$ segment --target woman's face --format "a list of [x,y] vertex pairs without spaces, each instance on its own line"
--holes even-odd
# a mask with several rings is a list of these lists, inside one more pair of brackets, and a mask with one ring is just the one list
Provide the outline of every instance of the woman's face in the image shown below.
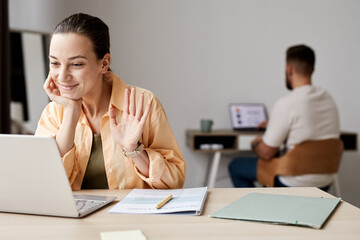
[[89,38],[83,35],[72,33],[67,33],[65,34],[54,34],[51,39],[49,56],[50,60],[50,75],[54,81],[59,90],[61,95],[67,98],[76,100],[100,90],[97,86],[102,83],[102,75],[107,71],[107,67],[104,68],[104,59],[98,60],[93,49],[92,43]]

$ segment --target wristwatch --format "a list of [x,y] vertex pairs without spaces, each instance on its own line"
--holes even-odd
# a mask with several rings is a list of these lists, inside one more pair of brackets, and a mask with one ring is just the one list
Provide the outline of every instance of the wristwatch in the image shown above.
[[144,149],[144,145],[141,143],[139,143],[138,147],[134,150],[132,152],[128,152],[124,150],[122,150],[124,155],[126,156],[124,157],[130,157],[128,158],[135,157],[139,156]]

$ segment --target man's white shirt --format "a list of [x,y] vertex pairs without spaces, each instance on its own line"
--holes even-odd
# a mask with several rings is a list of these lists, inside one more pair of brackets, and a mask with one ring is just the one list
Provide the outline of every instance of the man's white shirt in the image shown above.
[[[291,93],[279,99],[274,106],[270,118],[263,140],[265,144],[271,147],[280,147],[286,140],[286,150],[292,149],[295,145],[308,140],[320,140],[332,138],[339,138],[340,132],[340,124],[338,112],[335,102],[329,93],[320,87],[310,85],[306,85],[294,89]],[[291,186],[313,186],[322,187],[330,184],[333,180],[333,174],[308,174],[296,176],[280,176],[280,181],[286,185]]]

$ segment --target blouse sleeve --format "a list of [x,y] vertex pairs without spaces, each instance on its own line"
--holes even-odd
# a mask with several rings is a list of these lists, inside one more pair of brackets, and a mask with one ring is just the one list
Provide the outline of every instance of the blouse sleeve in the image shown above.
[[185,180],[186,165],[175,137],[168,121],[165,111],[156,97],[154,97],[151,102],[151,111],[143,133],[142,140],[150,161],[149,172],[149,177],[145,177],[135,166],[135,170],[137,173],[151,188],[164,189],[182,188]]
[[[36,130],[35,135],[44,136],[49,136],[55,138],[59,129],[61,125],[62,113],[62,108],[58,106],[53,102],[50,102],[43,111]],[[75,146],[67,152],[62,158],[66,172],[71,185],[72,184],[79,170],[78,169],[76,157],[75,153],[76,151]]]

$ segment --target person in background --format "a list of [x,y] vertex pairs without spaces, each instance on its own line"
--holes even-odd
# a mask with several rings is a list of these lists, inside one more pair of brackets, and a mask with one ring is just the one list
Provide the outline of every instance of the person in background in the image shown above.
[[[286,87],[292,92],[277,101],[273,109],[268,123],[261,124],[261,127],[267,127],[263,137],[259,136],[251,142],[251,146],[258,157],[242,157],[234,159],[229,165],[229,172],[233,183],[235,187],[254,187],[254,182],[257,178],[257,165],[259,157],[263,159],[271,161],[274,156],[278,154],[281,146],[285,141],[285,151],[292,149],[295,145],[308,140],[320,140],[334,138],[339,138],[340,132],[340,127],[338,111],[335,102],[329,93],[322,88],[312,85],[312,74],[314,70],[315,62],[315,53],[310,47],[303,45],[298,45],[287,48],[286,57]],[[333,174],[307,174],[295,176],[277,176],[275,179],[275,186],[281,187],[292,186],[296,187],[299,186],[306,187],[308,186],[317,187],[327,190],[333,180]]]
[[44,88],[51,101],[44,110],[38,123],[36,135],[52,136],[56,140],[68,178],[73,189],[114,189],[137,188],[182,188],[185,180],[186,165],[176,140],[167,119],[164,108],[154,94],[142,88],[129,86],[110,70],[111,57],[110,52],[110,40],[108,26],[100,19],[83,13],[79,13],[70,16],[62,21],[55,27],[51,40],[49,53],[50,69]]

